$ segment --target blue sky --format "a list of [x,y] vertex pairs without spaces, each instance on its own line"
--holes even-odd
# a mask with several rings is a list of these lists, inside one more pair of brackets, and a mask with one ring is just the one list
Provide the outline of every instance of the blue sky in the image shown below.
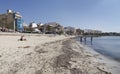
[[1,0],[0,3],[0,14],[5,13],[7,9],[9,9],[20,12],[23,17],[24,21],[28,24],[34,21],[38,23],[40,22],[44,23],[51,22],[57,22],[64,26],[72,26],[77,28],[88,29],[96,29],[101,30],[105,32],[120,32],[120,0]]

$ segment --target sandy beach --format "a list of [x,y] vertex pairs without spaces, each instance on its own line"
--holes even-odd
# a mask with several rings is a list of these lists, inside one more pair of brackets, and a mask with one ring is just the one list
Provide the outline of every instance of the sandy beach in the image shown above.
[[4,35],[0,35],[0,74],[119,74],[120,72],[120,63],[118,62],[105,57],[100,54],[96,52],[90,48],[84,45],[82,45],[78,42],[73,39],[69,39],[75,36],[54,35],[50,35],[24,34],[26,39],[28,40],[24,41],[18,41],[18,39],[20,39],[21,34],[15,34],[11,35],[5,34],[7,35],[2,34]]

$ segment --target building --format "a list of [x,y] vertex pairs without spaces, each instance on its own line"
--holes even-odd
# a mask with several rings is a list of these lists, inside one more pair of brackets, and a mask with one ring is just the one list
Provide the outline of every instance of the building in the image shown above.
[[51,22],[47,23],[41,26],[43,26],[43,31],[44,33],[53,34],[62,34],[64,29],[63,26],[62,26],[58,23],[54,22]]
[[31,23],[30,23],[29,27],[32,28],[37,28],[37,23],[33,22]]
[[98,30],[86,29],[85,28],[84,33],[93,34],[99,34],[103,32],[99,30]]
[[76,30],[76,35],[83,35],[84,32],[85,31],[79,28],[77,29]]
[[16,31],[22,31],[23,29],[23,22],[24,22],[22,18],[22,17],[19,12],[14,12],[11,10],[7,10],[7,13],[1,14],[0,15],[0,27],[2,27],[2,31],[6,31],[7,29],[7,31],[11,30]]
[[34,22],[32,22],[31,24],[30,22],[29,28],[32,33],[41,33],[41,32],[38,28],[38,24]]
[[68,26],[69,27],[64,27],[64,33],[70,35],[75,35],[76,33],[76,29],[74,27]]
[[15,29],[14,27],[15,30],[20,32],[24,30],[23,23],[24,25],[24,19],[23,21],[22,17],[19,12],[15,12],[13,15],[14,21],[14,25]]

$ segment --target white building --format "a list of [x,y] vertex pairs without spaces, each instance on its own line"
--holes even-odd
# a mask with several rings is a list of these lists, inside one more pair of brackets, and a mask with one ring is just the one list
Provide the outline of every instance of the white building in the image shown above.
[[98,30],[86,29],[85,28],[84,33],[102,33],[102,31]]
[[37,28],[37,24],[34,22],[32,22],[32,24],[31,22],[29,26],[32,28]]

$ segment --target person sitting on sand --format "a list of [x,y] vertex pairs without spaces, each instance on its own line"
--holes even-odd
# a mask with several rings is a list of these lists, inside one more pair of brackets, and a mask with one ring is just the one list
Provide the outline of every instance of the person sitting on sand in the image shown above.
[[26,38],[25,40],[24,35],[22,35],[20,39],[20,41],[26,41]]

